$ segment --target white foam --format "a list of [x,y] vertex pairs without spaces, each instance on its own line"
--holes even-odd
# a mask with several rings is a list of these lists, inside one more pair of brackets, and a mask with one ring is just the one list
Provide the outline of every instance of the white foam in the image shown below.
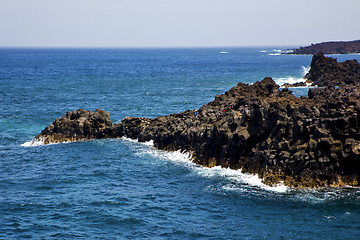
[[144,142],[144,144],[150,146],[154,146],[154,142],[155,141],[152,140]]
[[[287,83],[288,84],[293,84],[301,82],[305,82],[305,79],[303,78],[297,78],[290,76],[285,77],[275,78],[275,81],[278,85],[282,86],[282,85]],[[308,67],[302,66],[302,75],[304,76],[309,72],[310,68],[311,67]],[[307,85],[303,87],[308,87],[311,85],[309,84],[305,84]]]
[[276,85],[277,84],[281,86],[284,84],[292,84],[300,82],[304,82],[304,79],[302,78],[296,78],[289,76],[287,77],[279,78],[275,78]]
[[308,67],[302,66],[303,73],[304,77],[310,70],[310,66]]
[[19,145],[21,146],[28,147],[32,147],[48,145],[60,144],[67,143],[71,143],[71,141],[58,142],[54,142],[46,143],[45,145],[45,140],[44,138],[36,139],[34,138],[33,140],[26,142],[22,144]]
[[[260,188],[264,190],[276,192],[281,193],[287,192],[289,188],[281,183],[276,186],[269,186],[263,183],[257,174],[242,173],[242,170],[236,170],[227,168],[223,168],[219,166],[213,167],[211,168],[198,165],[191,161],[192,157],[190,153],[177,151],[163,151],[155,149],[153,145],[153,141],[148,141],[150,142],[139,143],[147,147],[144,149],[136,149],[143,152],[137,153],[141,155],[145,154],[149,154],[155,157],[163,160],[170,161],[176,164],[180,164],[190,169],[193,173],[203,177],[212,178],[223,178],[228,180],[235,184],[236,187],[231,188],[227,183],[223,187],[224,190],[229,190],[233,191],[235,188],[238,190],[245,187],[243,185],[254,186]],[[123,137],[122,139],[133,142],[138,142],[135,140]]]
[[230,52],[222,51],[218,53],[225,54],[229,53]]
[[138,140],[136,139],[134,139],[123,136],[124,137],[119,138],[127,141],[133,142],[136,143],[134,142],[138,143]]
[[263,183],[261,178],[259,178],[257,174],[243,173],[241,169],[237,170],[226,168],[222,168],[219,166],[215,166],[217,167],[209,168],[203,167],[198,169],[198,173],[203,176],[208,177],[221,177],[226,178],[234,184],[228,184],[223,186],[223,189],[235,191],[240,190],[243,188],[242,184],[253,186],[269,191],[277,192],[282,193],[287,192],[289,188],[282,183],[275,186],[270,186]]
[[[285,54],[293,53],[293,50],[285,50],[277,49],[273,49],[271,54],[270,52],[269,55],[276,56],[280,55]],[[263,52],[267,52],[265,51],[260,51]]]
[[26,147],[40,146],[45,145],[45,139],[39,138],[41,139],[36,139],[34,138],[33,140],[26,142],[20,145]]

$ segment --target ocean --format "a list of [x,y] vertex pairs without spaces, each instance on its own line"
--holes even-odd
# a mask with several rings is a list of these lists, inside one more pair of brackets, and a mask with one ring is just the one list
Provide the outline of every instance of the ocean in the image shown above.
[[[278,84],[300,81],[310,67],[311,56],[301,55],[279,55],[279,48],[255,48],[121,49],[44,49],[0,48],[0,235],[1,239],[227,239],[360,239],[360,188],[293,189],[284,186],[268,187],[255,175],[245,174],[238,170],[202,167],[189,162],[189,156],[183,153],[156,150],[151,142],[142,143],[126,138],[33,146],[28,143],[47,126],[67,112],[82,108],[94,111],[97,107],[110,112],[112,121],[119,122],[126,116],[155,117],[201,107],[240,82],[251,84],[268,76],[272,77]],[[360,55],[336,55],[337,60],[360,59]],[[306,95],[308,88],[293,88],[293,93],[298,96]]]

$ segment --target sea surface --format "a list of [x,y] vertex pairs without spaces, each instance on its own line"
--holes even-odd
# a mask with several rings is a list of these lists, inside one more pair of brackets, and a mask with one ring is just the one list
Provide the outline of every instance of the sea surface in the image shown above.
[[[200,167],[190,162],[186,153],[157,151],[150,142],[142,143],[125,138],[34,146],[28,143],[47,126],[67,112],[82,108],[94,111],[99,108],[109,111],[113,122],[120,122],[125,116],[136,116],[155,117],[201,107],[240,82],[251,84],[268,76],[272,77],[278,84],[300,81],[310,67],[311,56],[279,55],[279,49],[266,47],[262,48],[212,48],[166,49],[43,49],[0,48],[0,239],[225,239],[360,239],[360,188],[293,189],[283,186],[271,187],[264,185],[256,175],[244,174],[239,170]],[[338,60],[360,59],[360,55],[337,55]],[[307,88],[292,89],[297,96],[307,95]]]

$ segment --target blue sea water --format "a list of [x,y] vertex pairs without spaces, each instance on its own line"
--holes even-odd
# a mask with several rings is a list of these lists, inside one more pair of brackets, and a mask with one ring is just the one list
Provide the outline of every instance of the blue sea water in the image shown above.
[[[272,48],[127,49],[12,49],[2,48],[0,54],[0,239],[244,239],[360,239],[360,192],[358,188],[303,190],[292,189],[283,186],[267,187],[255,176],[228,169],[200,167],[190,162],[187,155],[176,152],[170,153],[156,150],[150,143],[141,143],[128,139],[97,140],[29,147],[27,143],[43,129],[69,110],[82,108],[93,110],[100,108],[110,112],[113,122],[119,122],[126,116],[155,117],[201,107],[239,82],[252,83],[269,76],[279,83],[301,80],[310,65],[311,56],[280,55]],[[360,55],[337,55],[338,60],[360,59]],[[307,88],[293,89],[295,95],[306,95]]]

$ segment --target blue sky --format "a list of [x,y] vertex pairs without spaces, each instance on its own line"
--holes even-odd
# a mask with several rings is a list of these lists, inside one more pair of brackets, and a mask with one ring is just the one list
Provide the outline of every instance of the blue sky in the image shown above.
[[360,21],[360,0],[354,0],[246,0],[123,0],[0,0],[0,46],[53,47],[200,47],[223,46],[265,46],[288,45],[306,45],[323,41],[348,40],[360,39],[359,25]]

